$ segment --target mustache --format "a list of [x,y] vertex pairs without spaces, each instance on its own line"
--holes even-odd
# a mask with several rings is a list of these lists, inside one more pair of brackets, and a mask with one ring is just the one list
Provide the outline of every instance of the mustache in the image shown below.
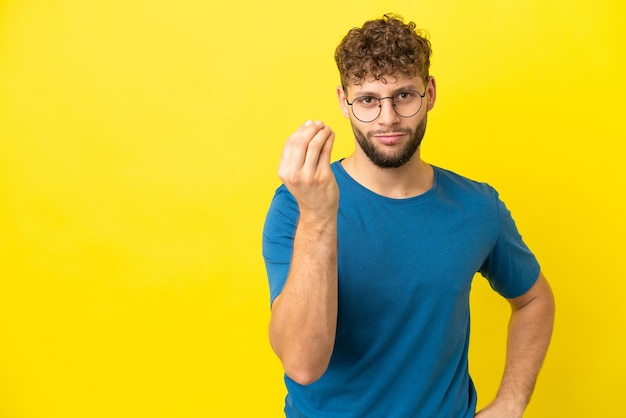
[[412,132],[413,132],[411,128],[398,128],[394,129],[378,130],[368,132],[367,135],[369,137],[377,135],[382,135],[394,133],[412,134]]

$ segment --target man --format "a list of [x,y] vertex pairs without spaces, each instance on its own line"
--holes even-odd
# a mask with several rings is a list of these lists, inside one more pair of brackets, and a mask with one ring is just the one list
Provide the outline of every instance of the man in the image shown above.
[[[288,392],[285,408],[286,417],[391,417],[458,418],[521,417],[526,407],[551,337],[554,312],[553,296],[536,259],[523,242],[511,216],[493,188],[431,165],[420,159],[420,144],[426,128],[427,113],[433,108],[436,96],[436,81],[429,74],[430,42],[399,16],[385,16],[350,31],[337,48],[335,56],[343,85],[336,90],[342,112],[350,120],[355,138],[354,154],[331,164],[330,156],[335,134],[321,122],[306,122],[287,140],[280,160],[279,176],[283,183],[274,196],[264,227],[263,248],[271,292],[270,344],[283,364]],[[469,338],[469,292],[475,272],[480,272],[511,305],[505,372],[496,398],[476,415],[476,393],[468,372],[467,357]]]

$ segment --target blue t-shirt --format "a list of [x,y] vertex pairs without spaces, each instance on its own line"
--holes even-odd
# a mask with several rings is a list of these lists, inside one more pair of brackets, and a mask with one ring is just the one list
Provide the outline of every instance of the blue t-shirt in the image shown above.
[[[476,393],[468,371],[469,317],[469,293],[474,275],[479,271],[497,292],[508,298],[520,296],[532,287],[540,272],[537,260],[524,243],[509,212],[494,189],[487,184],[475,182],[443,169],[434,166],[434,185],[428,192],[412,198],[394,199],[381,196],[365,188],[350,177],[339,162],[331,164],[340,190],[338,221],[338,274],[339,282],[338,319],[335,346],[327,371],[318,381],[306,386],[298,384],[285,375],[285,381],[288,392],[285,408],[286,417],[310,418],[355,417],[467,418],[475,416]],[[299,211],[295,200],[284,185],[277,189],[266,219],[263,235],[263,252],[269,280],[271,301],[281,292],[288,275]]]

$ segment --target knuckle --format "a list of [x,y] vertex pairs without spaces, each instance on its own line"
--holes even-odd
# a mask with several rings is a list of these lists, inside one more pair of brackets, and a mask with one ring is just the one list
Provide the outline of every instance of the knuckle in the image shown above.
[[286,184],[296,186],[301,184],[302,182],[301,176],[297,173],[292,171],[279,171],[279,178]]

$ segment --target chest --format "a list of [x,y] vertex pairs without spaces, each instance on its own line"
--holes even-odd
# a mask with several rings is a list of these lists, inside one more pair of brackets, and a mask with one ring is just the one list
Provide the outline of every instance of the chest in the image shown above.
[[338,220],[339,292],[347,307],[362,301],[369,301],[365,309],[375,311],[405,304],[412,306],[419,301],[427,298],[430,303],[447,303],[454,300],[467,298],[473,277],[486,258],[494,240],[493,217],[481,208],[471,208],[455,203],[435,201],[414,205],[388,205],[352,206],[340,208]]

